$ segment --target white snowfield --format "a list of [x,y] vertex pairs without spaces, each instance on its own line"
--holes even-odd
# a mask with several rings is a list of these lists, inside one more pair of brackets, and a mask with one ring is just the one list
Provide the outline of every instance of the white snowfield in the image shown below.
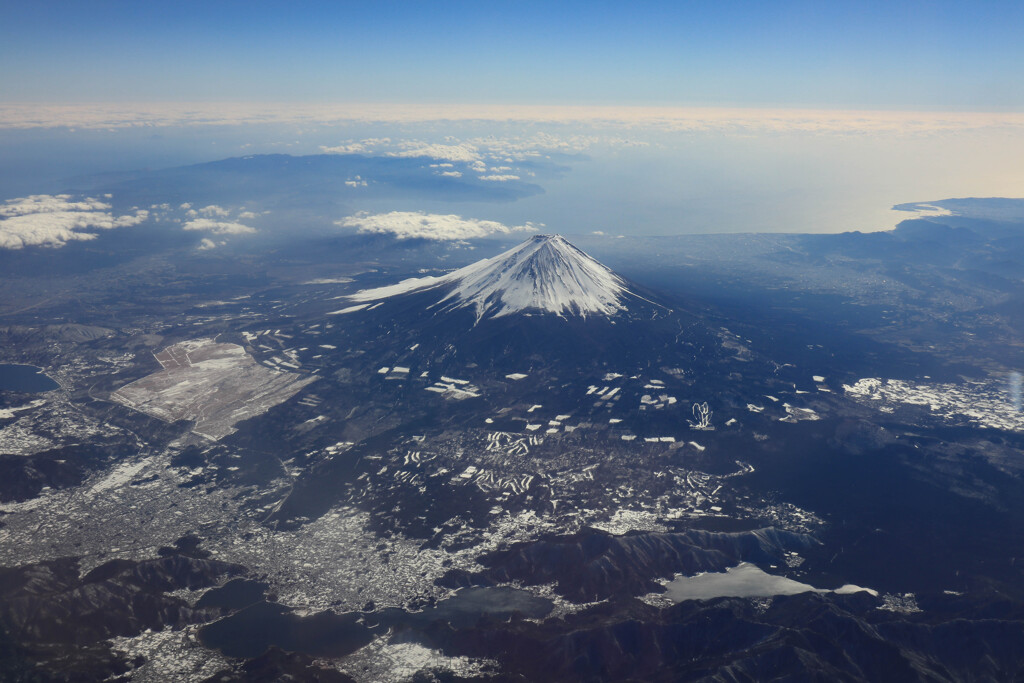
[[443,288],[451,288],[435,305],[444,310],[471,308],[475,310],[478,321],[486,317],[496,318],[528,310],[548,311],[563,316],[611,315],[627,309],[622,300],[624,295],[632,294],[618,275],[557,235],[537,235],[514,248],[490,259],[485,259],[442,276],[409,279],[394,285],[360,291],[348,297],[355,302],[373,302],[412,292]]
[[4,409],[0,409],[0,419],[10,419],[14,417],[16,413],[38,407],[46,403],[45,399],[38,399],[25,405]]
[[360,305],[355,305],[343,308],[339,310],[327,313],[327,315],[339,315],[351,313],[362,310],[368,307],[370,304],[362,304]]

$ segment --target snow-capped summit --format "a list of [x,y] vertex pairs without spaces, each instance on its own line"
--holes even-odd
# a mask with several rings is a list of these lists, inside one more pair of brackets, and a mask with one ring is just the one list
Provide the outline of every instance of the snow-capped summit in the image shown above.
[[356,302],[372,302],[403,294],[436,289],[445,292],[435,305],[444,310],[474,308],[478,320],[485,318],[494,318],[531,310],[547,311],[562,316],[610,315],[625,310],[624,296],[631,294],[623,279],[558,235],[537,235],[512,249],[492,258],[485,259],[442,276],[409,279],[395,285],[361,291],[349,297]]

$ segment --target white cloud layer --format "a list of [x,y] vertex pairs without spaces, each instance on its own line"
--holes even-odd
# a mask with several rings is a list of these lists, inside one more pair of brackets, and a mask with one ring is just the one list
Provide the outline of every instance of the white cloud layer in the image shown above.
[[429,214],[421,212],[395,212],[379,214],[359,213],[336,222],[338,226],[356,228],[361,233],[391,234],[401,239],[418,238],[436,240],[456,240],[482,238],[497,234],[510,234],[516,232],[530,232],[540,230],[544,225],[529,223],[518,226],[507,226],[499,222],[467,218],[456,215]]
[[513,175],[519,172],[510,164],[544,157],[552,153],[578,154],[598,144],[618,147],[644,145],[648,143],[616,135],[553,135],[546,133],[536,133],[529,136],[498,137],[492,136],[463,139],[447,136],[440,142],[415,139],[371,138],[341,141],[337,146],[319,146],[324,153],[379,155],[401,158],[422,158],[434,160],[427,165],[433,169],[452,169],[438,174],[456,178],[467,168],[479,174],[500,175]]
[[111,205],[94,198],[75,199],[70,195],[34,195],[27,197],[7,200],[0,208],[0,248],[17,249],[34,246],[61,247],[71,241],[82,241],[96,239],[99,234],[89,230],[107,230],[138,225],[149,218],[148,210],[135,210],[134,214],[116,216],[110,211]]
[[7,200],[0,208],[0,216],[9,217],[22,215],[42,213],[103,211],[111,208],[110,205],[94,198],[84,198],[73,202],[71,195],[33,195],[28,197]]
[[[167,104],[122,103],[72,104],[0,103],[0,128],[76,127],[101,129],[193,125],[203,126],[252,123],[335,124],[343,122],[380,123],[406,123],[444,121],[524,122],[546,124],[596,124],[606,128],[712,131],[743,133],[761,131],[793,131],[855,133],[872,132],[927,132],[1024,127],[1024,112],[940,112],[693,107],[477,105],[380,104],[376,105],[334,104],[171,103]],[[336,148],[323,148],[324,152],[357,153],[363,150]]]
[[217,235],[242,234],[248,234],[255,233],[256,229],[237,222],[225,221],[217,221],[207,218],[199,218],[188,221],[183,225],[183,229],[189,231],[205,231]]

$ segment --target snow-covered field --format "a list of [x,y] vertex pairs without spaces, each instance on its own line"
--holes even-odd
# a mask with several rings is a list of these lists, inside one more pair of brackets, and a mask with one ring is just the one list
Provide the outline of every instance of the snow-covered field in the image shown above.
[[196,422],[193,432],[212,440],[217,440],[234,432],[236,423],[263,413],[289,398],[316,378],[311,376],[273,370],[257,363],[241,346],[216,342],[212,339],[206,338],[176,344],[155,355],[163,370],[131,383],[111,394],[111,399],[128,407],[168,422],[186,419]]
[[998,380],[964,382],[959,384],[947,383],[923,383],[892,379],[864,378],[851,385],[844,385],[843,389],[851,397],[874,405],[881,411],[890,413],[902,405],[927,406],[933,414],[949,422],[973,424],[985,428],[993,428],[1024,432],[1024,412],[1017,409],[1012,400],[1006,383]]

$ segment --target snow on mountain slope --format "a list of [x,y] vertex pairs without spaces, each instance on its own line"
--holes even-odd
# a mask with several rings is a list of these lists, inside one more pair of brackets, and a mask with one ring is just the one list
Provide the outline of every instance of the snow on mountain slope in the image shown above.
[[478,320],[488,317],[496,318],[523,311],[534,310],[548,311],[561,316],[576,315],[583,317],[593,314],[609,315],[626,310],[623,300],[624,295],[631,294],[620,277],[558,235],[537,235],[512,249],[492,258],[483,260],[442,276],[409,279],[394,285],[361,291],[349,297],[352,301],[363,302],[375,301],[402,294],[442,288],[447,292],[435,305],[444,310],[474,308]]

